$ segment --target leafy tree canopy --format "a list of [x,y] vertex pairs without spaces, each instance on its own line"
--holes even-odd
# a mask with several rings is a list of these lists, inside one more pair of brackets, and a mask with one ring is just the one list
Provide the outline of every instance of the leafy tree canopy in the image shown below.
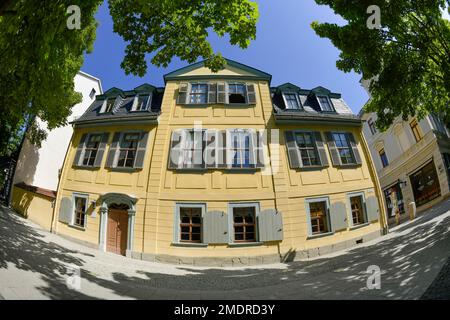
[[[0,155],[6,153],[11,143],[18,140],[17,135],[27,127],[29,136],[33,142],[38,143],[45,137],[44,132],[35,126],[33,119],[37,116],[47,123],[49,129],[64,125],[73,105],[81,101],[81,95],[74,91],[73,79],[83,64],[83,54],[92,50],[97,25],[94,16],[103,0],[55,0],[49,1],[5,0],[0,5]],[[143,76],[147,72],[146,54],[153,55],[151,62],[157,66],[167,66],[175,55],[191,64],[199,58],[207,59],[207,66],[216,71],[224,67],[225,61],[219,53],[214,53],[208,41],[208,32],[214,32],[220,36],[228,35],[231,44],[246,48],[256,36],[256,24],[258,17],[258,8],[256,2],[245,0],[108,0],[109,6],[114,25],[114,29],[127,43],[125,57],[121,65],[125,72]],[[78,5],[81,13],[81,29],[68,29],[67,24],[68,17],[67,8],[72,5]]]
[[[369,112],[378,112],[377,126],[381,129],[386,129],[396,117],[401,116],[406,120],[410,116],[416,115],[420,118],[431,112],[441,113],[448,122],[450,118],[450,22],[442,17],[442,11],[450,4],[450,0],[397,0],[393,1],[379,0],[314,0],[321,5],[328,5],[348,22],[344,27],[336,24],[313,22],[312,27],[319,36],[329,38],[336,47],[341,50],[340,59],[337,63],[338,68],[346,72],[353,70],[363,75],[363,79],[370,80],[371,99],[364,109]],[[369,29],[366,24],[370,16],[366,11],[370,5],[377,5],[381,11],[381,28]]]

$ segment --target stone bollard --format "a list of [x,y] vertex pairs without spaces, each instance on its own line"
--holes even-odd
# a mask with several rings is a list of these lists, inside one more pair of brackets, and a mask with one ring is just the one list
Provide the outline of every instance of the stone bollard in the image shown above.
[[414,220],[416,216],[416,206],[415,202],[410,202],[408,206],[408,208],[410,220]]

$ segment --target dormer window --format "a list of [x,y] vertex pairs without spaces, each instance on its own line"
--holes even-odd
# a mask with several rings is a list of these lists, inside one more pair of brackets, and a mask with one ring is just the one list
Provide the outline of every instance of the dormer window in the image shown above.
[[331,112],[335,111],[331,102],[331,101],[328,96],[318,95],[317,98],[317,100],[319,104],[322,111],[327,112]]
[[111,98],[106,100],[105,100],[104,104],[103,113],[105,113],[112,112],[115,101],[116,100]]
[[151,100],[150,95],[146,94],[147,95],[139,95],[135,97],[135,100],[132,109],[132,111],[145,111],[149,109],[149,104],[150,106]]
[[246,85],[243,83],[229,83],[228,86],[228,103],[231,104],[246,104]]
[[191,91],[189,97],[189,103],[194,104],[198,104],[207,103],[208,95],[208,84],[204,83],[192,83],[191,86]]
[[90,92],[89,96],[92,100],[95,96],[96,92],[95,88],[92,88],[91,92]]
[[293,110],[299,110],[301,107],[301,105],[297,94],[295,93],[283,93],[284,102],[285,102],[286,109]]

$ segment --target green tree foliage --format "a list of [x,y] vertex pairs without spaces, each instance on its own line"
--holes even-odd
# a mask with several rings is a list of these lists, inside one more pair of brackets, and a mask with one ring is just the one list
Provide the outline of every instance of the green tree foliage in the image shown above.
[[[38,1],[16,0],[3,0],[0,7],[0,155],[8,153],[12,144],[17,145],[18,135],[28,128],[27,133],[30,139],[37,144],[45,137],[45,132],[27,119],[33,119],[37,116],[47,122],[49,129],[64,125],[73,105],[81,101],[81,95],[75,92],[73,80],[83,63],[83,54],[92,50],[97,25],[94,16],[102,0],[52,0]],[[246,48],[255,37],[258,14],[257,3],[247,0],[109,0],[109,7],[114,23],[114,31],[121,35],[128,44],[121,67],[127,72],[142,76],[147,72],[146,54],[154,54],[151,62],[157,66],[167,66],[174,56],[191,63],[201,57],[207,60],[208,65],[214,72],[224,67],[225,61],[219,53],[214,53],[207,39],[208,33],[212,31],[221,36],[228,35],[231,44]],[[67,8],[71,5],[79,6],[81,13],[81,29],[67,29]]]
[[153,65],[166,67],[171,61],[172,57],[176,56],[190,63],[194,62],[200,57],[206,60],[206,64],[211,70],[216,72],[224,67],[225,61],[220,54],[214,54],[208,39],[208,32],[212,31],[221,36],[228,34],[230,43],[246,49],[252,39],[256,39],[256,24],[258,17],[258,7],[256,3],[248,0],[128,0],[109,0],[110,11],[114,22],[114,30],[128,42],[125,57],[121,65],[127,74],[131,73],[143,76],[147,71],[146,54],[154,54],[151,60]]
[[[0,155],[10,152],[11,143],[17,143],[17,135],[30,125],[26,119],[32,119],[36,116],[47,122],[49,129],[64,125],[73,105],[81,101],[81,95],[74,91],[73,79],[83,64],[83,54],[90,51],[95,38],[96,22],[93,16],[102,1],[61,0],[57,1],[34,1],[18,0],[9,2],[8,8],[2,7],[2,14],[0,20]],[[70,30],[67,26],[67,7],[73,4],[79,5],[81,12],[81,22],[82,28]],[[30,133],[30,138],[37,143],[45,136],[44,132],[33,124]]]
[[[347,24],[340,26],[336,24],[313,22],[312,27],[319,36],[329,38],[336,47],[341,50],[340,59],[337,63],[337,67],[346,72],[353,70],[362,74],[364,79],[369,80],[372,98],[366,106],[366,111],[378,113],[377,125],[381,129],[386,129],[396,117],[401,116],[405,119],[409,116],[415,115],[420,118],[431,112],[441,113],[449,122],[450,116],[449,98],[450,94],[450,22],[442,17],[442,11],[450,4],[450,0],[397,0],[393,1],[379,0],[314,0],[321,5],[327,5],[346,20]],[[367,26],[367,21],[370,16],[366,9],[371,5],[377,5],[381,10],[381,28],[371,30]]]

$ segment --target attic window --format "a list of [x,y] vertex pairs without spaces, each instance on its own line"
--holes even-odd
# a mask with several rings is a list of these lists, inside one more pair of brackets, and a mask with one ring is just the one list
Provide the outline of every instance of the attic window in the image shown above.
[[294,93],[283,93],[284,102],[285,102],[286,109],[296,110],[300,109],[300,102],[298,98],[298,95]]
[[95,96],[96,92],[95,88],[92,88],[91,92],[90,92],[89,96],[92,100]]
[[245,104],[246,102],[246,88],[245,84],[241,83],[229,83],[228,86],[228,103],[231,104]]
[[143,95],[141,96],[137,96],[137,102],[136,106],[134,110],[137,111],[143,111],[148,110],[150,100],[150,96],[148,95]]
[[112,112],[115,101],[115,99],[106,99],[104,103],[106,104],[103,112],[105,113]]
[[331,112],[335,111],[330,100],[328,96],[317,96],[317,99],[319,103],[321,110],[325,112]]

